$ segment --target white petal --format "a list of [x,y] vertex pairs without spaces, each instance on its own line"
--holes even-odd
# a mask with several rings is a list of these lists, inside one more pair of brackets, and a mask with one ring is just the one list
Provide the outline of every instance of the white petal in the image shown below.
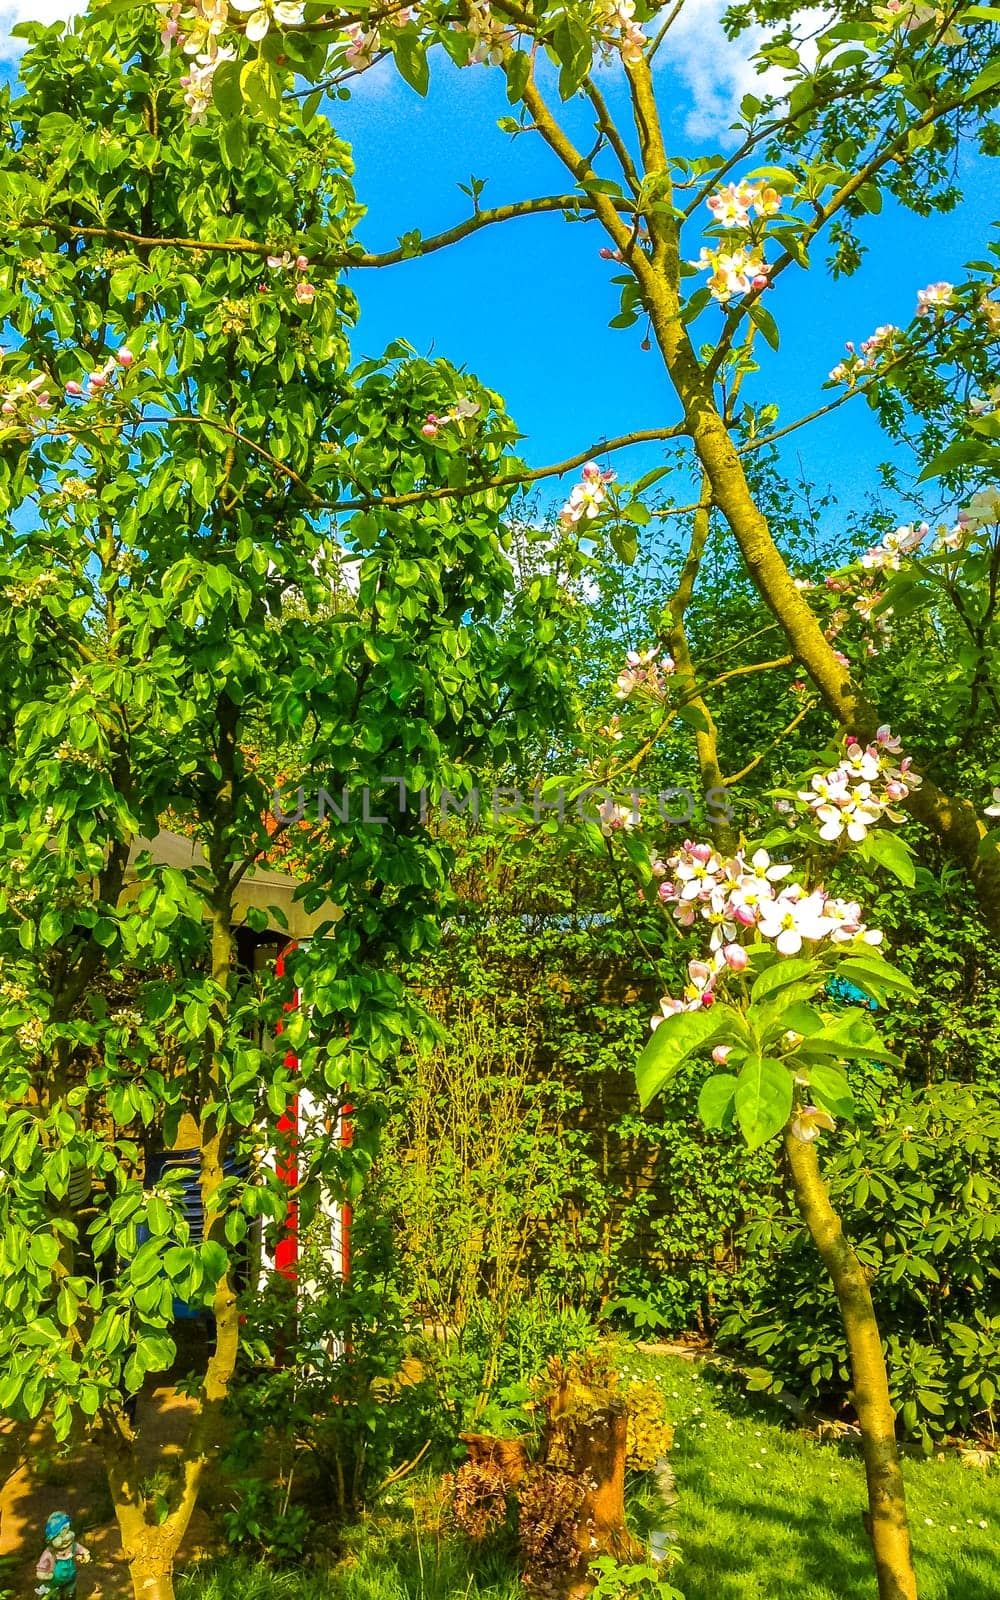
[[267,12],[263,9],[258,9],[250,17],[247,23],[245,33],[248,40],[252,42],[258,42],[264,38],[269,30],[270,20]]

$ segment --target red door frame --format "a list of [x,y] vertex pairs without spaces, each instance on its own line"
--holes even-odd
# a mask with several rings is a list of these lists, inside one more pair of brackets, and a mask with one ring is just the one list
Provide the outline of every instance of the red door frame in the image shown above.
[[[299,1096],[293,1094],[276,1125],[276,1132],[280,1136],[276,1153],[276,1172],[278,1179],[294,1192],[299,1182],[298,1149],[299,1121]],[[289,1281],[296,1281],[298,1266],[298,1208],[296,1199],[290,1198],[282,1233],[275,1245],[274,1269]],[[340,1270],[345,1280],[349,1274],[352,1207],[346,1201],[341,1204],[341,1255]],[[352,1105],[346,1104],[340,1114],[340,1139],[343,1148],[349,1148],[353,1142]],[[286,959],[298,947],[293,941],[280,951],[275,962],[275,975],[280,978],[286,976]],[[297,1010],[299,1005],[299,993],[297,989],[283,1007],[285,1014]],[[283,1061],[290,1072],[298,1069],[298,1059],[293,1051],[288,1051]],[[278,1021],[275,1034],[281,1035],[284,1024]]]

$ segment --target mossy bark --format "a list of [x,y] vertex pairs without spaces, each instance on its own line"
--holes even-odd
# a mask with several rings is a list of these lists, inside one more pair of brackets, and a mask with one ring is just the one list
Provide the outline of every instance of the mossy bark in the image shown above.
[[860,1427],[868,1490],[869,1522],[880,1600],[917,1600],[917,1586],[912,1560],[905,1491],[895,1433],[895,1414],[891,1404],[885,1360],[866,1273],[844,1233],[823,1179],[815,1142],[805,1143],[789,1131],[785,1138],[786,1157],[797,1204],[837,1293],[848,1346],[852,1377],[852,1396]]

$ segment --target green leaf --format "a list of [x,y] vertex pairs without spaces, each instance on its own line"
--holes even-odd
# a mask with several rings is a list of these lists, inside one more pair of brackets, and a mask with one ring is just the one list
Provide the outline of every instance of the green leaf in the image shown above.
[[552,31],[552,47],[562,68],[559,78],[559,92],[562,99],[567,100],[576,92],[592,65],[592,46],[588,31],[578,19],[571,14],[563,12]]
[[817,1008],[802,1001],[795,1001],[788,1005],[783,1014],[785,1028],[805,1036],[820,1032],[824,1026],[824,1018]]
[[840,1068],[828,1063],[816,1062],[809,1065],[809,1081],[813,1099],[822,1108],[839,1117],[849,1119],[854,1115],[854,1100],[846,1074]]
[[856,191],[856,198],[866,211],[872,214],[877,214],[881,212],[883,203],[882,192],[876,183],[868,183],[860,186]]
[[751,1000],[755,1002],[789,985],[816,975],[818,988],[823,979],[816,963],[809,958],[779,958],[755,979],[750,992]]
[[56,1314],[59,1321],[65,1328],[70,1328],[75,1321],[77,1313],[78,1303],[77,1297],[69,1287],[64,1283],[58,1295],[56,1307]]
[[726,1014],[727,1008],[717,1005],[678,1013],[665,1018],[657,1027],[642,1053],[635,1069],[641,1107],[645,1108],[693,1052],[706,1045],[715,1043],[733,1032],[732,1020]]
[[32,1259],[45,1269],[52,1269],[59,1257],[60,1249],[58,1241],[52,1233],[37,1233],[31,1236],[30,1251]]
[[736,1116],[749,1148],[754,1151],[782,1130],[791,1113],[793,1094],[793,1078],[788,1068],[781,1061],[759,1055],[749,1057],[738,1077],[735,1092]]
[[944,475],[958,467],[974,464],[990,466],[1000,458],[1000,450],[979,439],[968,439],[954,442],[933,458],[920,474],[916,482],[920,483]]
[[715,1074],[707,1079],[701,1089],[698,1100],[698,1112],[705,1127],[722,1129],[731,1126],[733,1115],[733,1103],[738,1079],[732,1074]]
[[206,1279],[212,1284],[216,1283],[223,1277],[228,1267],[228,1256],[225,1250],[218,1242],[211,1240],[204,1240],[199,1248],[199,1255]]
[[880,829],[868,834],[860,849],[861,858],[871,860],[889,872],[907,887],[912,887],[915,882],[915,865],[911,849],[900,835]]
[[613,525],[610,530],[609,538],[613,551],[621,562],[626,566],[633,565],[638,551],[638,544],[636,534],[632,528]]
[[910,1000],[918,1000],[918,993],[911,981],[906,975],[882,959],[861,954],[853,954],[838,965],[836,972],[881,1004],[885,1004],[890,994],[897,993]]
[[396,31],[393,38],[393,53],[397,69],[406,82],[421,96],[426,96],[429,84],[429,67],[426,48],[416,27],[411,24]]
[[515,104],[521,100],[530,74],[530,56],[525,52],[519,50],[512,53],[505,63],[507,82],[507,99],[510,104]]
[[759,301],[749,303],[748,312],[751,320],[760,330],[767,342],[774,351],[779,350],[780,338],[779,330],[773,316]]
[[[782,1033],[796,1025],[788,1019],[788,1014],[803,1003],[809,1001],[824,984],[825,976],[820,970],[811,977],[785,986],[764,1002],[752,1002],[747,1012],[747,1021],[758,1035],[762,1043],[771,1042],[765,1037],[776,1029]],[[795,1028],[798,1033],[804,1030]]]
[[622,508],[621,516],[639,527],[643,527],[649,524],[651,520],[651,514],[648,508],[641,500],[632,499]]
[[231,119],[238,117],[242,109],[243,97],[240,82],[240,64],[236,61],[224,60],[215,70],[212,80],[212,100],[224,118]]
[[677,714],[678,720],[698,732],[710,733],[710,725],[706,714],[699,706],[691,704],[678,707]]
[[983,70],[973,81],[965,96],[966,103],[1000,84],[1000,61],[994,61]]

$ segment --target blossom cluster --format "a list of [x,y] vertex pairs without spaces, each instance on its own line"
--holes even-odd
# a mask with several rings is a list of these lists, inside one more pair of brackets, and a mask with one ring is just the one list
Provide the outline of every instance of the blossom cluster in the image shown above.
[[613,48],[617,48],[625,65],[635,65],[641,60],[647,41],[642,29],[635,20],[635,0],[598,0],[594,20],[594,31],[598,44],[606,55]]
[[266,266],[273,271],[289,271],[294,269],[298,276],[294,289],[294,294],[297,304],[311,304],[315,297],[315,287],[307,278],[309,259],[303,254],[299,254],[293,258],[287,250],[279,256],[270,254],[266,259]]
[[665,678],[675,672],[675,663],[668,654],[661,654],[660,647],[656,646],[642,652],[628,651],[626,655],[626,664],[616,678],[614,693],[617,699],[624,700],[637,693],[642,693],[661,701],[665,693]]
[[972,415],[979,416],[993,414],[1000,406],[1000,385],[993,385],[984,396],[974,396],[969,403],[969,409]]
[[[51,379],[41,373],[29,379],[15,382],[0,393],[0,417],[23,427],[44,427],[55,403],[51,390]],[[116,375],[124,376],[133,365],[136,358],[128,347],[122,345],[102,366],[86,376],[83,382],[71,380],[64,384],[64,398],[72,400],[81,398],[93,399],[108,391],[109,386]]]
[[472,0],[465,18],[459,26],[472,35],[473,41],[466,64],[499,65],[502,61],[508,32],[503,22],[494,16],[488,0]]
[[480,404],[465,398],[460,398],[450,412],[440,415],[433,412],[429,413],[426,422],[422,425],[421,432],[426,438],[434,438],[443,426],[456,422],[461,422],[476,416],[481,410]]
[[637,803],[627,807],[617,803],[612,798],[606,798],[598,809],[598,817],[601,833],[610,838],[615,833],[621,831],[629,831],[638,825],[640,818]]
[[873,334],[862,342],[858,350],[852,342],[846,342],[847,357],[835,366],[829,373],[829,381],[835,383],[845,382],[852,387],[856,385],[860,378],[878,371],[882,365],[896,354],[895,341],[901,330],[891,323],[876,328]]
[[761,247],[752,243],[727,250],[703,247],[695,266],[710,273],[707,286],[713,298],[723,304],[735,296],[746,294],[752,289],[762,289],[768,285],[770,268],[764,259]]
[[873,19],[880,23],[888,30],[901,29],[907,32],[912,32],[932,22],[941,32],[941,42],[949,44],[961,44],[963,40],[962,32],[946,14],[943,9],[922,3],[922,0],[885,0],[885,4],[873,6]]
[[900,741],[886,724],[878,729],[875,741],[862,748],[851,734],[845,737],[845,755],[834,769],[814,776],[808,789],[798,791],[798,797],[813,813],[820,826],[819,837],[831,843],[845,834],[853,842],[863,842],[869,830],[885,818],[894,822],[902,821],[902,814],[892,809],[921,784],[921,777],[912,770],[912,757],[902,757],[897,766],[892,758],[900,752]]
[[[383,48],[383,43],[379,24],[366,27],[356,20],[344,29],[345,53],[345,63],[350,69],[360,72],[370,67]],[[404,6],[389,12],[382,20],[396,27],[403,27],[413,20],[418,13],[414,7]]]
[[[202,118],[211,103],[214,75],[223,62],[237,59],[235,47],[221,44],[221,37],[230,25],[230,9],[228,0],[195,0],[191,9],[185,9],[178,0],[168,3],[161,1],[156,6],[163,19],[159,36],[165,55],[176,45],[191,59],[189,68],[181,80],[190,121],[195,122]],[[247,36],[261,38],[268,30],[270,19],[268,12],[262,12],[264,19],[263,32],[257,32],[257,18],[252,16],[247,25]],[[286,0],[277,0],[281,9],[304,14],[301,6],[289,5]],[[251,11],[258,11],[258,2],[254,0]],[[256,30],[253,36],[249,31],[252,22]]]
[[107,392],[109,386],[116,375],[123,375],[131,369],[135,361],[134,353],[127,346],[121,346],[102,366],[86,376],[83,383],[72,381],[66,383],[65,390],[67,396],[73,398],[93,399]]
[[958,523],[964,533],[973,533],[990,526],[1000,525],[1000,487],[995,485],[974,494],[968,506],[958,512]]
[[735,296],[768,287],[770,269],[764,258],[762,247],[754,237],[754,217],[765,220],[780,211],[781,199],[777,191],[762,181],[752,182],[743,179],[739,184],[731,182],[708,197],[706,203],[716,223],[727,230],[738,230],[749,235],[745,240],[728,247],[703,247],[695,267],[709,272],[708,289],[717,302],[725,303]]
[[916,316],[924,316],[940,312],[952,304],[954,297],[954,289],[952,285],[944,280],[929,285],[926,289],[918,290]]
[[796,956],[806,943],[862,941],[873,946],[881,942],[882,931],[864,926],[859,903],[829,895],[822,886],[810,891],[797,881],[786,881],[795,869],[789,864],[773,862],[767,851],[759,848],[749,859],[743,849],[728,858],[706,843],[690,841],[665,862],[653,862],[653,871],[662,878],[658,893],[680,925],[688,928],[702,921],[710,924],[710,960],[688,963],[688,981],[679,997],[663,996],[659,1013],[650,1020],[653,1028],[674,1012],[693,1010],[714,1003],[714,986],[722,971],[742,972],[750,961],[744,938],[756,944],[773,943],[779,955]]
[[570,529],[582,520],[593,520],[600,514],[606,498],[606,486],[616,476],[611,469],[602,470],[596,462],[590,460],[582,467],[581,482],[574,486],[567,501],[561,509],[559,519],[563,529]]
[[781,210],[781,198],[775,189],[767,185],[763,181],[751,182],[745,180],[739,183],[731,183],[717,191],[707,199],[706,203],[716,221],[726,228],[750,229],[752,214],[764,219],[775,215]]
[[893,532],[886,533],[880,542],[861,555],[861,565],[866,571],[899,570],[900,559],[918,549],[930,531],[927,522],[916,526],[908,525],[901,526]]
[[51,410],[53,402],[47,385],[49,381],[44,375],[39,375],[27,381],[14,383],[0,395],[0,416],[30,426],[44,423],[44,413]]

